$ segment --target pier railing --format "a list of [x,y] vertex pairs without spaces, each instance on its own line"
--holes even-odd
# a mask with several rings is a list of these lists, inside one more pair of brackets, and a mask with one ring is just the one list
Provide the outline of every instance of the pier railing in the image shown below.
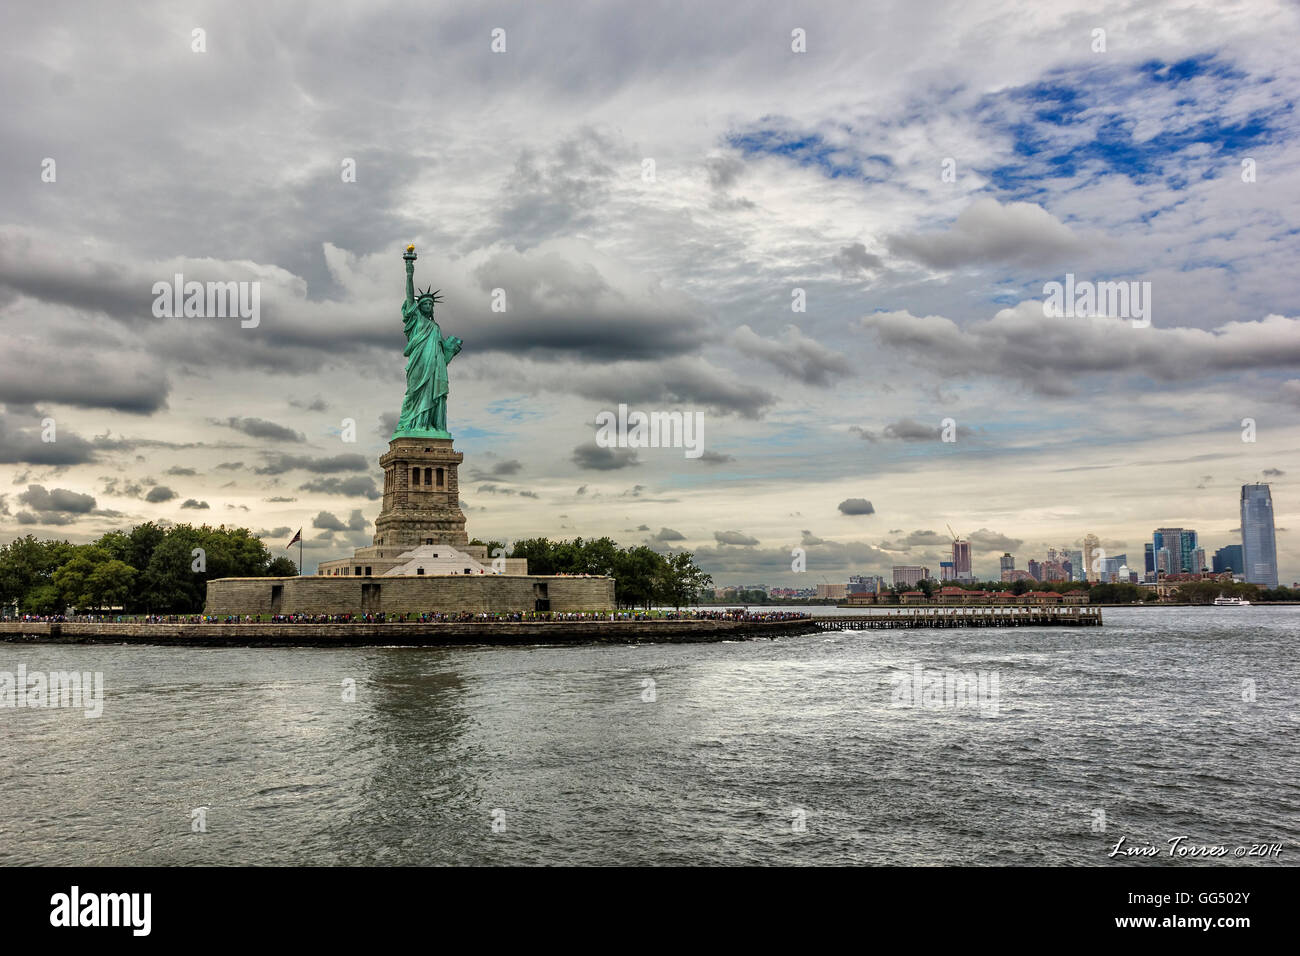
[[868,609],[859,614],[813,616],[813,620],[819,627],[829,630],[843,630],[907,628],[1029,627],[1034,626],[1102,626],[1101,607],[1073,605],[945,606],[926,606]]

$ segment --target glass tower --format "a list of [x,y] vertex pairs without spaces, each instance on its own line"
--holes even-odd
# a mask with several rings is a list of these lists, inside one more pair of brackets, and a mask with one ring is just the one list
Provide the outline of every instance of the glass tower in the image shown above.
[[1247,581],[1271,588],[1278,587],[1278,574],[1273,509],[1270,487],[1267,483],[1242,485],[1240,501],[1244,572]]

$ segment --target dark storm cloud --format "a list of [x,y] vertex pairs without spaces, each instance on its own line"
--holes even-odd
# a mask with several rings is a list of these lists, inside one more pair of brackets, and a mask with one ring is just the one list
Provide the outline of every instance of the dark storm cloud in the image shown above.
[[88,463],[96,460],[95,448],[86,440],[67,430],[58,428],[56,419],[55,442],[42,441],[42,426],[38,423],[26,426],[19,425],[7,414],[0,417],[0,464],[22,464],[52,466],[64,466]]
[[177,493],[168,487],[159,485],[151,488],[145,496],[144,500],[150,503],[159,503],[168,501],[178,497]]
[[653,540],[662,542],[686,540],[686,536],[679,532],[673,529],[665,527],[661,527],[660,531],[654,535]]
[[195,469],[181,466],[173,466],[166,470],[165,474],[180,477],[196,476],[198,473]]
[[[247,417],[243,418],[231,417],[223,422],[226,426],[256,438],[264,438],[287,442],[305,442],[305,436],[295,430],[264,419]],[[218,421],[213,424],[223,424]]]
[[275,496],[264,499],[269,503],[287,503],[296,502],[298,498],[292,497]]
[[596,445],[594,442],[577,446],[572,453],[571,460],[581,469],[587,470],[610,471],[640,465],[635,450],[629,449],[609,448]]
[[876,511],[870,501],[860,498],[848,498],[838,504],[838,509],[842,514],[849,515],[868,515],[872,514]]
[[355,497],[363,496],[371,500],[379,499],[381,495],[372,478],[359,475],[343,479],[333,477],[316,479],[299,486],[299,490],[327,494],[334,494]]
[[801,530],[801,540],[800,544],[805,547],[809,547],[823,545],[827,543],[826,539],[819,538],[809,530]]
[[40,485],[33,484],[28,486],[27,490],[17,496],[19,501],[38,512],[57,512],[83,514],[91,512],[95,507],[96,501],[93,496],[64,489],[47,489]]
[[[151,363],[142,363],[136,355],[105,356],[79,348],[70,342],[65,353],[46,352],[20,341],[7,344],[0,354],[0,403],[54,403],[94,409],[107,409],[136,414],[150,414],[165,407],[170,387],[164,373]],[[0,262],[3,262],[3,240],[0,236]]]
[[257,474],[266,475],[280,475],[292,470],[302,470],[317,474],[334,474],[344,472],[359,472],[368,470],[371,464],[361,454],[346,454],[328,457],[317,457],[274,454],[267,456],[267,465],[254,469]]
[[[504,351],[516,355],[530,351],[561,352],[592,360],[638,360],[664,358],[696,351],[700,345],[700,305],[673,288],[659,287],[598,256],[584,244],[557,241],[522,253],[510,248],[495,253],[472,273],[477,287],[459,292],[454,314],[474,326],[473,346],[480,351]],[[492,312],[493,291],[497,288],[504,291],[506,311]]]
[[181,509],[201,510],[206,510],[210,508],[208,502],[191,498],[185,500],[180,506]]
[[20,511],[16,513],[15,518],[19,524],[28,525],[37,525],[60,526],[73,524],[77,522],[77,517],[71,514],[52,512],[44,512],[36,514],[26,511]]

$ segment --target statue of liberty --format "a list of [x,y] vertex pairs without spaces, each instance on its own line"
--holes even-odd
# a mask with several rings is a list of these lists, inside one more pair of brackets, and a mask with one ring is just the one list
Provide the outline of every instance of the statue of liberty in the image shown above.
[[439,290],[416,293],[413,281],[414,264],[417,258],[413,245],[409,245],[402,257],[406,265],[406,297],[402,306],[403,328],[406,340],[404,355],[408,360],[406,368],[406,390],[397,427],[392,437],[451,438],[446,426],[446,408],[448,392],[448,378],[447,365],[462,348],[462,340],[454,336],[443,337],[434,316],[434,305],[440,301]]

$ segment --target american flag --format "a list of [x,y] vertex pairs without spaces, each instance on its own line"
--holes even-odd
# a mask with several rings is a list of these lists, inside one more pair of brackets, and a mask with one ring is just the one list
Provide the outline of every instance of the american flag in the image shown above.
[[290,547],[301,540],[301,527],[291,540],[285,547],[286,549]]

